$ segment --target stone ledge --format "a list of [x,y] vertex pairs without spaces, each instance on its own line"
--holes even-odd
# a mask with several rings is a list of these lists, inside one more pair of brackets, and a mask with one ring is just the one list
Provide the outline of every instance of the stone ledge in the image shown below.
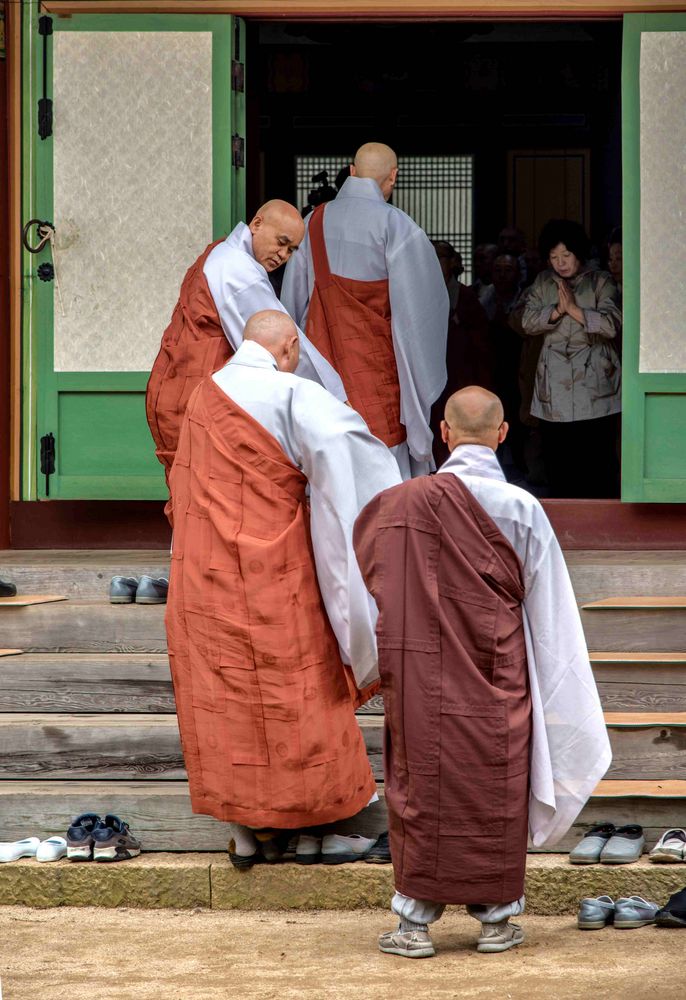
[[[225,854],[147,854],[131,861],[114,864],[77,864],[65,861],[43,865],[29,859],[0,866],[0,905],[23,905],[35,907],[84,906],[188,909],[200,907],[222,910],[298,910],[387,908],[393,891],[392,867],[364,864],[302,867],[292,864],[258,866],[246,873],[234,870]],[[637,894],[661,903],[686,884],[686,865],[651,865],[645,856],[638,864],[623,866],[571,866],[566,855],[531,855],[527,863],[527,913],[541,915],[575,914],[581,897],[606,893],[615,898]]]

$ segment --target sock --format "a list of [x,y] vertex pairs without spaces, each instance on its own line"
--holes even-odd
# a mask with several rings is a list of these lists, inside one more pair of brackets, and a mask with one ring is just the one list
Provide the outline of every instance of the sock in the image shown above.
[[399,931],[402,933],[417,931],[428,932],[428,925],[425,923],[417,923],[405,918],[400,918]]
[[243,857],[249,857],[256,853],[257,845],[253,832],[248,828],[236,823],[230,823],[230,836],[234,843],[234,853]]

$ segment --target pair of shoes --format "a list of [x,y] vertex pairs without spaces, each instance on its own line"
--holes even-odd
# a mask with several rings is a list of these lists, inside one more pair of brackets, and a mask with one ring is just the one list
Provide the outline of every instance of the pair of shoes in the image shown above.
[[660,909],[656,915],[655,922],[659,927],[678,928],[686,928],[686,887],[672,895],[665,906]]
[[[432,957],[436,954],[429,931],[420,930],[401,931],[400,925],[397,930],[384,933],[379,937],[378,944],[381,952],[407,958],[421,958]],[[501,953],[522,943],[524,939],[524,933],[520,925],[505,919],[497,923],[482,923],[480,936],[477,941],[477,953]]]
[[600,929],[612,923],[618,929],[638,928],[654,923],[659,909],[659,904],[648,901],[637,895],[619,898],[615,903],[609,895],[602,895],[596,898],[586,898],[581,901],[577,919],[579,929],[589,930]]
[[13,583],[0,580],[0,597],[9,597],[16,596],[17,590],[16,585]]
[[645,838],[642,827],[637,824],[630,824],[617,828],[611,823],[601,823],[589,829],[577,846],[570,851],[569,859],[572,864],[628,864],[639,860],[645,846]]
[[131,832],[127,824],[115,815],[109,814],[102,818],[96,814],[81,814],[73,820],[67,832],[67,856],[70,861],[116,862],[136,857],[141,853],[141,843]]
[[296,863],[303,865],[309,865],[319,863],[334,865],[353,862],[366,859],[377,842],[377,838],[366,838],[360,835],[345,836],[336,834],[326,835],[322,838],[302,833],[298,836],[295,858]]
[[388,864],[392,863],[389,840],[389,835],[387,831],[380,834],[375,844],[367,854],[364,860],[366,863],[377,864]]
[[679,828],[675,828],[666,831],[655,845],[649,855],[649,861],[659,863],[673,863],[686,862],[686,830]]
[[0,843],[0,863],[12,862],[24,857],[33,857],[40,862],[58,861],[65,856],[67,852],[66,842],[63,838],[55,836],[42,841],[37,837],[33,837],[14,842]]
[[111,579],[109,595],[110,604],[128,604],[134,602],[140,604],[165,604],[167,600],[169,582],[167,578],[153,578],[147,575],[143,575],[139,578],[128,578],[121,576],[116,576]]

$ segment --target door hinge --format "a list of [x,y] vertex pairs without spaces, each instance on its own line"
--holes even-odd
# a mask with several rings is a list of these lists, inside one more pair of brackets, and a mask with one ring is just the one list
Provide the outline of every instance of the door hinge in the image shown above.
[[236,133],[234,133],[232,137],[232,164],[234,168],[245,167],[245,139]]
[[39,34],[43,39],[42,67],[43,71],[43,95],[38,102],[38,133],[42,141],[53,134],[53,102],[47,95],[48,39],[53,33],[53,23],[51,18],[44,15],[39,18],[38,25]]
[[234,60],[232,63],[232,91],[239,93],[243,93],[245,89],[245,68],[243,63]]
[[45,489],[46,497],[49,496],[49,481],[50,477],[55,471],[55,439],[53,433],[49,433],[40,438],[40,471],[45,477]]

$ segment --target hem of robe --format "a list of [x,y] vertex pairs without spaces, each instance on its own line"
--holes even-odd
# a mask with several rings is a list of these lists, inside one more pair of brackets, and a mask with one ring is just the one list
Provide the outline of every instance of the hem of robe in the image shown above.
[[489,905],[501,905],[509,903],[514,899],[518,899],[524,894],[525,880],[505,882],[501,879],[496,878],[492,882],[481,880],[468,890],[456,892],[441,892],[438,899],[435,892],[436,884],[435,880],[429,880],[425,883],[414,879],[396,879],[394,885],[396,891],[415,900],[429,900],[434,903],[445,905],[480,905],[486,900]]
[[297,811],[257,810],[228,804],[222,805],[209,797],[191,793],[191,806],[193,814],[208,815],[225,822],[236,822],[254,829],[266,828],[285,829],[296,829],[304,827],[318,826],[352,817],[367,806],[377,790],[375,781],[370,770],[369,779],[356,795],[342,803],[313,811],[301,810]]

